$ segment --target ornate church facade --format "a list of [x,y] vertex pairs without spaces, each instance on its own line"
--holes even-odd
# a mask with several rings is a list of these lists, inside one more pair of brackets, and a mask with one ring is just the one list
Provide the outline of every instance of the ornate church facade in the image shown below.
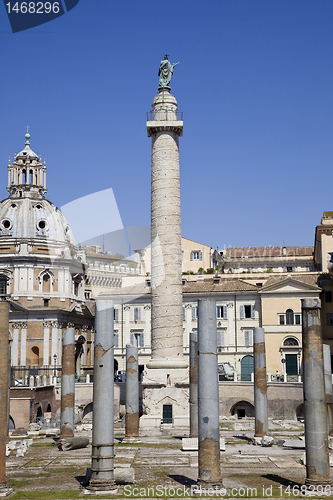
[[14,378],[18,379],[29,375],[33,369],[35,373],[50,375],[55,371],[60,375],[62,348],[62,332],[70,325],[74,325],[76,333],[76,356],[78,373],[91,365],[93,346],[93,327],[94,313],[90,301],[86,301],[84,293],[85,285],[84,254],[75,245],[72,232],[64,216],[46,197],[46,167],[38,156],[30,148],[30,134],[26,133],[25,148],[15,156],[13,162],[8,164],[8,187],[9,197],[0,203],[0,293],[7,296],[10,303],[10,317],[11,361]]

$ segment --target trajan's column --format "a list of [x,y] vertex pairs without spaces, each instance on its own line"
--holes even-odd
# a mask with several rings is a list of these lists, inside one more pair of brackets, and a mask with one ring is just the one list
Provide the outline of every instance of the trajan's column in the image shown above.
[[176,64],[171,64],[166,56],[160,65],[158,93],[153,100],[152,109],[148,114],[147,128],[148,136],[152,138],[151,209],[151,285],[152,293],[151,342],[152,350],[151,359],[147,364],[143,379],[143,408],[144,414],[139,421],[142,427],[158,427],[162,422],[180,426],[189,425],[189,381],[188,364],[183,355],[182,288],[182,265],[181,232],[179,165],[179,139],[183,131],[183,122],[179,112],[176,99],[172,94],[169,85]]

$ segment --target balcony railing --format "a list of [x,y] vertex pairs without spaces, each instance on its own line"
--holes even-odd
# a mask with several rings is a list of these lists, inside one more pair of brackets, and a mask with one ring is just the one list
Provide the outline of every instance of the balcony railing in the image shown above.
[[148,112],[147,113],[147,121],[183,121],[183,112],[168,109],[162,108],[163,109],[156,110],[152,110]]

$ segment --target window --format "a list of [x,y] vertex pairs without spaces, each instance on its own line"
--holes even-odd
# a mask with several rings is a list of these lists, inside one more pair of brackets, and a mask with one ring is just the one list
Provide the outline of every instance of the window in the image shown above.
[[5,295],[7,292],[7,278],[4,276],[0,276],[0,295]]
[[291,266],[287,266],[286,269],[287,272],[293,272],[294,270],[295,269]]
[[254,319],[255,317],[255,306],[253,305],[241,305],[240,308],[240,318],[242,319],[249,318]]
[[332,302],[332,292],[330,291],[326,291],[325,294],[325,301],[328,302]]
[[247,346],[253,346],[253,331],[251,330],[244,330],[244,345]]
[[138,332],[135,332],[131,333],[130,338],[130,343],[135,346],[138,347],[142,347],[144,346],[144,342],[143,333],[142,331]]
[[44,299],[44,307],[48,307],[49,305],[49,299]]
[[287,337],[283,342],[283,346],[299,346],[299,341],[295,338],[291,337]]
[[141,309],[140,307],[136,307],[133,312],[134,316],[134,321],[136,322],[141,321]]
[[278,323],[281,325],[300,325],[301,323],[301,314],[299,313],[295,313],[292,309],[288,309],[282,314],[278,314]]
[[183,305],[182,310],[182,316],[184,322],[186,318],[185,315],[185,308]]
[[118,309],[114,309],[114,321],[117,322],[119,321],[119,311]]
[[333,324],[333,313],[327,313],[326,316],[326,322],[327,326],[332,326]]
[[294,311],[291,309],[287,309],[285,314],[286,316],[286,324],[289,325],[293,325],[294,323]]
[[224,347],[225,345],[225,329],[218,329],[217,332],[217,347]]
[[202,252],[198,251],[192,251],[190,256],[190,260],[202,260]]
[[51,282],[50,275],[47,273],[46,272],[43,276],[43,292],[48,293],[50,293],[51,289]]
[[216,315],[217,319],[227,319],[227,306],[225,305],[221,305],[216,307]]
[[198,307],[196,306],[192,306],[192,320],[197,320],[198,318]]

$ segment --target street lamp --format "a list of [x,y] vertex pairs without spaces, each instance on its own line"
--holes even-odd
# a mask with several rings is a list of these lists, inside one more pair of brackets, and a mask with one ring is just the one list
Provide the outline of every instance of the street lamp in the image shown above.
[[55,354],[53,355],[54,363],[54,377],[56,377],[56,367],[57,355]]

